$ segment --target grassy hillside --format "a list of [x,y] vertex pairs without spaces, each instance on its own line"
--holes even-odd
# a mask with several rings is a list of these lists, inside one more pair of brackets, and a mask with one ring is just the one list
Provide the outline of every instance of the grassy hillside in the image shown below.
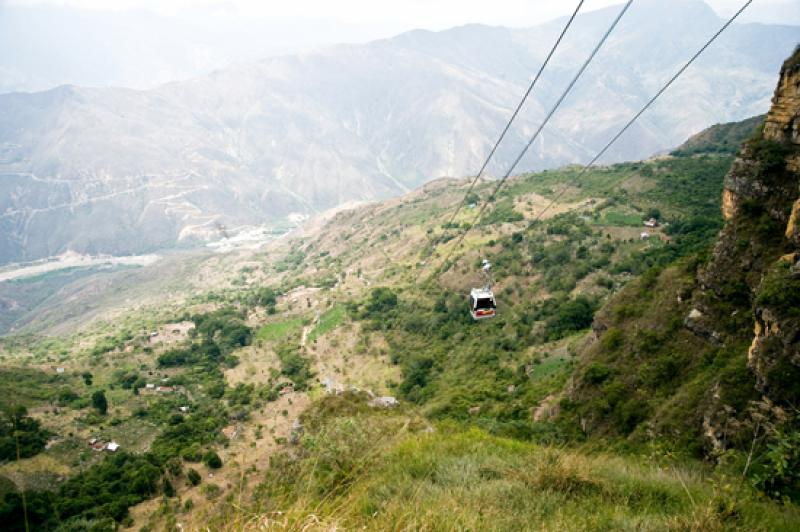
[[[700,436],[684,405],[716,379],[736,384],[744,372],[732,355],[740,344],[709,348],[683,327],[695,271],[712,258],[711,245],[723,222],[719,211],[723,179],[734,158],[722,148],[594,169],[576,183],[576,167],[514,177],[459,249],[453,250],[461,231],[473,223],[476,210],[468,207],[450,224],[453,209],[467,189],[465,181],[439,180],[402,198],[347,210],[264,251],[196,258],[190,266],[170,265],[183,297],[152,299],[160,284],[138,270],[149,303],[56,338],[13,337],[0,342],[0,361],[19,378],[6,379],[0,406],[22,405],[52,443],[32,447],[32,456],[0,465],[0,484],[28,490],[29,519],[41,528],[110,526],[115,522],[146,530],[214,524],[226,528],[256,527],[265,520],[285,520],[287,527],[450,528],[535,528],[773,529],[798,523],[795,506],[761,501],[736,462],[716,468],[698,461]],[[466,310],[466,293],[482,282],[478,271],[482,257],[494,263],[500,316],[488,322],[473,323]],[[22,500],[12,488],[4,496],[0,514],[13,528],[22,529]],[[122,443],[121,455],[97,453],[86,446],[91,437]],[[369,405],[372,395],[398,397],[400,409],[385,410]],[[486,200],[494,183],[482,182],[474,194]],[[103,391],[108,410],[102,413],[93,397]],[[660,221],[643,239],[644,219]],[[58,481],[42,482],[45,472],[58,470]],[[92,507],[95,488],[106,494]],[[125,470],[125,483],[115,481],[117,470]],[[159,393],[146,385],[174,387]],[[123,296],[135,294],[126,283]]]
[[766,115],[760,115],[743,121],[720,124],[707,129],[692,137],[671,153],[675,155],[688,155],[704,153],[719,153],[733,155],[739,151],[743,139],[750,137],[764,121]]
[[250,530],[263,526],[280,526],[289,530],[314,529],[353,529],[392,530],[430,529],[511,530],[689,530],[790,530],[800,517],[797,509],[754,500],[736,479],[713,473],[709,468],[681,463],[669,456],[653,453],[646,457],[623,456],[605,453],[590,454],[498,437],[454,423],[429,423],[409,412],[380,413],[364,406],[364,397],[348,395],[327,399],[304,416],[306,432],[301,444],[274,458],[263,482],[254,491],[246,513],[230,507],[222,508],[213,523],[221,528]]

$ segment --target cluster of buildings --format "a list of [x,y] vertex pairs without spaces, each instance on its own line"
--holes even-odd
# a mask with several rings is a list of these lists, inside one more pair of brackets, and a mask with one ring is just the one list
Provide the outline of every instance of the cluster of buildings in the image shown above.
[[[657,219],[653,218],[649,218],[651,219],[644,221],[644,226],[648,228],[655,228],[659,227],[659,223]],[[641,240],[646,240],[650,238],[651,234],[647,231],[643,231],[640,236]]]

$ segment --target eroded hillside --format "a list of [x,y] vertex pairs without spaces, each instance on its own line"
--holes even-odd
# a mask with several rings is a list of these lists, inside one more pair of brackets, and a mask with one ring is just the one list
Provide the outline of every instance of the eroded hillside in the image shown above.
[[[345,210],[286,239],[274,241],[267,251],[193,256],[190,262],[172,262],[107,277],[106,289],[90,284],[40,316],[55,324],[74,315],[76,332],[57,337],[14,336],[2,342],[6,406],[23,406],[31,435],[30,458],[4,464],[1,474],[30,492],[31,520],[48,529],[55,524],[46,504],[57,506],[62,521],[105,523],[110,519],[156,527],[175,522],[193,529],[210,517],[228,519],[231,499],[253,501],[253,488],[302,435],[297,427],[309,423],[307,435],[317,430],[304,411],[310,403],[325,411],[329,394],[352,389],[400,399],[401,410],[382,413],[369,406],[370,396],[356,396],[353,412],[369,411],[367,434],[381,426],[383,415],[392,427],[414,426],[401,437],[448,429],[435,426],[447,420],[479,426],[498,435],[543,441],[567,441],[562,429],[544,421],[558,408],[557,395],[570,378],[594,312],[606,299],[654,264],[668,263],[708,244],[720,225],[719,204],[723,177],[733,158],[712,148],[698,154],[673,156],[597,169],[569,188],[562,200],[536,221],[556,193],[578,173],[574,168],[516,177],[495,201],[491,212],[470,234],[451,268],[439,272],[465,224],[471,223],[477,210],[469,206],[450,224],[453,209],[467,189],[464,181],[442,179],[399,199]],[[490,323],[472,324],[465,309],[464,292],[480,281],[476,266],[482,256],[495,262],[501,316]],[[120,444],[121,452],[107,458],[87,445],[90,439]],[[132,490],[109,487],[113,470],[129,469]],[[19,518],[20,503],[12,489],[3,512]],[[492,183],[480,183],[469,203],[486,199]],[[125,310],[114,299],[138,300],[137,308]],[[105,413],[92,400],[102,390],[108,407]],[[315,427],[325,427],[339,415],[335,409]],[[93,499],[91,485],[103,486],[105,497]],[[657,218],[658,227],[643,227],[649,218]]]
[[800,286],[798,279],[797,199],[800,194],[798,120],[800,113],[800,52],[796,52],[784,65],[772,108],[758,134],[745,143],[725,179],[721,205],[726,224],[709,254],[692,257],[665,269],[654,269],[622,291],[594,318],[595,341],[585,349],[573,386],[565,391],[561,415],[589,435],[622,435],[641,442],[657,438],[680,443],[678,447],[718,459],[738,449],[752,452],[741,467],[754,469],[762,488],[775,496],[795,497],[798,492],[793,443],[797,437],[798,317]]
[[[576,183],[577,166],[514,177],[497,197],[488,198],[494,183],[480,182],[455,220],[450,218],[468,188],[464,180],[442,179],[394,200],[342,210],[260,250],[194,256],[190,262],[119,273],[102,290],[94,284],[46,317],[75,316],[74,327],[2,339],[0,404],[6,412],[0,434],[0,515],[12,530],[24,528],[24,514],[35,527],[163,529],[337,528],[520,528],[773,529],[798,523],[792,471],[777,472],[767,449],[776,442],[793,452],[795,261],[796,212],[796,118],[788,98],[796,71],[796,57],[788,62],[766,128],[753,133],[753,123],[723,125],[701,135],[671,155],[592,169]],[[494,263],[499,316],[476,324],[467,313],[465,293],[480,283],[480,259]],[[492,205],[458,249],[453,248],[485,199]],[[751,138],[735,159],[729,146]],[[785,497],[783,507],[760,496]],[[764,422],[753,432],[756,407]],[[77,318],[90,301],[91,318]],[[23,444],[17,460],[15,433]]]

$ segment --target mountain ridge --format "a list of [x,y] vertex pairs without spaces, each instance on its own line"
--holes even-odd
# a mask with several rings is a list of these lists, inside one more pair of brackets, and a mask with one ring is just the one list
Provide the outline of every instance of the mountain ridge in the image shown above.
[[[438,176],[467,176],[478,167],[560,28],[557,23],[526,30],[469,26],[441,32],[411,33],[365,45],[345,45],[316,52],[236,65],[204,77],[166,84],[150,91],[64,87],[43,93],[0,95],[0,193],[0,263],[38,259],[67,251],[127,254],[220,238],[216,228],[282,223],[292,213],[312,214],[350,200],[372,200],[393,196]],[[673,68],[687,53],[675,40],[694,44],[693,30],[717,22],[698,1],[685,3],[691,16],[697,7],[705,14],[672,29],[677,35],[665,35],[649,17],[649,10],[659,2],[646,2],[630,13],[550,126],[522,162],[521,170],[541,169],[586,160],[661,82],[659,73]],[[616,146],[604,161],[638,159],[673,146],[712,121],[736,119],[760,113],[767,100],[770,67],[782,58],[777,46],[765,47],[761,43],[794,40],[794,27],[736,25],[682,82]],[[583,58],[589,40],[604,28],[612,9],[581,15],[489,169],[490,174],[502,173]],[[36,179],[51,180],[57,187],[43,195]],[[502,42],[471,36],[478,28],[481,34],[504,36]],[[738,54],[739,47],[754,55]]]

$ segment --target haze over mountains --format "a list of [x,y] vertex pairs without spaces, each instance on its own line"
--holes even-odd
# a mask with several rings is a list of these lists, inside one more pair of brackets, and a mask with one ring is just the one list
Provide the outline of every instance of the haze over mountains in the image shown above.
[[[273,58],[223,69],[205,77],[167,84],[149,91],[63,87],[44,92],[0,94],[0,264],[50,256],[66,251],[122,254],[142,252],[187,241],[220,238],[220,228],[283,222],[290,213],[311,214],[349,201],[385,198],[441,176],[466,176],[476,171],[565,22],[560,20],[525,30],[472,25],[441,32],[416,31],[365,45],[336,46],[320,52]],[[724,21],[699,0],[660,1],[642,0],[633,7],[518,170],[540,169],[587,160]],[[768,107],[778,66],[800,39],[800,27],[741,23],[732,27],[608,156],[605,162],[641,158],[674,146],[706,126],[763,113]],[[580,16],[489,171],[503,172],[610,23],[618,7]]]

